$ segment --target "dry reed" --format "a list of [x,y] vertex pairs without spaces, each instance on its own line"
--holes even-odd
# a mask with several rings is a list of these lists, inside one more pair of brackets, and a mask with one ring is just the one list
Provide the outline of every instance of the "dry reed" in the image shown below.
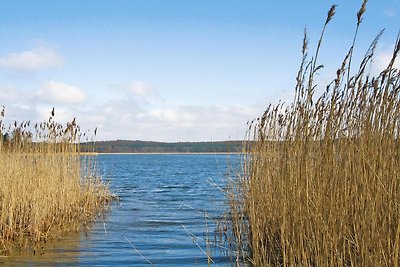
[[308,42],[306,33],[303,40],[302,62],[298,73],[294,101],[289,105],[279,104],[268,108],[262,116],[251,123],[249,129],[249,140],[245,153],[244,176],[230,186],[230,195],[232,226],[236,250],[257,266],[398,266],[400,247],[400,150],[399,143],[400,121],[400,73],[393,65],[400,50],[400,41],[397,37],[391,62],[379,75],[370,75],[367,71],[380,35],[373,41],[355,73],[350,73],[350,67],[357,34],[366,8],[365,0],[357,14],[357,25],[353,43],[334,79],[320,96],[315,97],[316,87],[314,76],[323,67],[316,63],[325,28],[334,15],[335,6],[330,10],[314,56],[308,60]]
[[82,156],[79,151],[80,129],[75,120],[64,126],[54,121],[54,108],[49,120],[33,126],[30,122],[14,123],[8,126],[4,125],[4,106],[0,116],[0,209],[0,239],[3,253],[8,253],[11,248],[29,247],[72,229],[77,230],[94,219],[110,200],[110,193],[107,185],[103,183],[96,169],[96,162],[93,156]]

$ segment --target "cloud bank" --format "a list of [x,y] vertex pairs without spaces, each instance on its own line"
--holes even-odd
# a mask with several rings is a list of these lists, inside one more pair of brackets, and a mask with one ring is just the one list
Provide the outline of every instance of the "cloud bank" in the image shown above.
[[87,99],[87,95],[80,89],[74,86],[68,85],[64,83],[55,81],[50,81],[45,83],[43,87],[36,93],[37,101],[53,104],[70,105],[80,104],[84,103]]
[[[376,55],[373,60],[372,67],[372,74],[377,75],[387,67],[391,60],[393,55],[393,50],[391,50],[387,49],[389,50],[384,50],[378,51]],[[400,69],[400,58],[398,57],[397,56],[394,66],[394,68]]]
[[18,53],[11,53],[3,57],[0,57],[0,67],[7,69],[29,71],[36,70],[53,67],[57,67],[62,66],[63,60],[61,56],[56,52],[50,48],[42,46],[37,47],[32,50],[25,51]]

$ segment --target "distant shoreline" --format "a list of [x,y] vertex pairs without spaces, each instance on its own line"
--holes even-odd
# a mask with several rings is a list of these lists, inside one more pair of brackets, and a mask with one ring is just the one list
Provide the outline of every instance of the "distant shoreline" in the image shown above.
[[230,141],[208,142],[182,142],[170,143],[147,141],[142,141],[118,140],[113,141],[105,141],[82,143],[80,147],[82,152],[105,154],[231,154],[243,152],[244,145],[243,141]]
[[108,152],[101,152],[99,153],[96,152],[92,153],[84,153],[82,154],[97,155],[203,155],[207,154],[216,155],[222,155],[241,154],[243,153],[235,152],[114,152],[116,153]]

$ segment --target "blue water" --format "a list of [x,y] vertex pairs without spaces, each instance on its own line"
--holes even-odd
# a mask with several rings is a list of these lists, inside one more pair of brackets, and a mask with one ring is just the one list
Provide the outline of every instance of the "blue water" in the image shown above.
[[98,155],[98,166],[104,178],[109,181],[112,192],[119,196],[119,201],[112,204],[110,210],[103,218],[99,218],[89,231],[68,234],[61,239],[46,244],[40,249],[42,255],[28,253],[0,258],[0,262],[7,266],[151,266],[206,266],[210,264],[216,266],[232,266],[226,249],[219,247],[221,243],[215,242],[217,225],[227,208],[226,199],[222,190],[225,186],[229,168],[238,163],[238,155],[203,154],[145,155]]

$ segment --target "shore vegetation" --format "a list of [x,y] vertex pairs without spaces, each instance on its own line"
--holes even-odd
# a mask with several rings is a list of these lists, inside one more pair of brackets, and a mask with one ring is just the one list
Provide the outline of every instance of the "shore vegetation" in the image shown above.
[[364,0],[356,16],[356,28],[353,41],[331,83],[322,87],[316,84],[316,76],[324,67],[317,61],[326,28],[331,22],[335,14],[335,5],[329,10],[315,51],[310,57],[308,37],[305,32],[302,48],[302,60],[297,76],[293,103],[270,105],[262,115],[249,124],[249,145],[245,148],[244,175],[230,185],[231,226],[237,258],[243,257],[256,266],[399,266],[400,240],[400,75],[394,64],[400,50],[399,37],[395,43],[391,59],[386,67],[376,74],[370,72],[375,50],[382,32],[373,40],[360,63],[355,66],[353,54],[357,44],[357,37],[368,2]]
[[6,254],[16,248],[34,248],[35,253],[37,245],[68,231],[81,229],[86,226],[100,214],[111,199],[111,195],[107,185],[101,180],[94,156],[84,156],[80,153],[79,143],[81,137],[80,128],[75,119],[64,126],[54,120],[54,108],[48,120],[40,123],[22,122],[14,122],[8,125],[5,124],[5,110],[3,106],[0,116],[0,238],[0,249],[2,254]]

